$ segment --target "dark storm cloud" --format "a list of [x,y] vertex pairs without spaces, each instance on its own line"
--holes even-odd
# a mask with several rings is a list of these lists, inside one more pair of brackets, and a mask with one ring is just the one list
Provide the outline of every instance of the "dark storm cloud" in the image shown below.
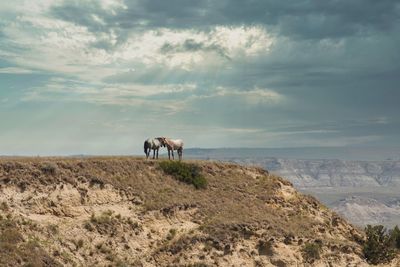
[[231,59],[230,58],[226,49],[216,44],[214,44],[208,45],[201,42],[198,42],[192,39],[188,39],[183,42],[183,43],[175,45],[167,42],[160,48],[160,52],[166,54],[172,53],[189,52],[203,51],[208,52],[214,52],[221,56],[222,57],[227,59]]
[[298,36],[304,38],[332,38],[341,37],[370,30],[388,30],[399,20],[399,2],[393,0],[375,1],[353,0],[349,1],[345,0],[327,1],[310,0],[298,1],[248,1],[234,0],[225,2],[225,5],[220,8],[220,13],[224,15],[227,21],[249,23],[261,23],[267,25],[276,25],[281,33],[291,36]]
[[[321,1],[317,0],[281,1],[263,0],[223,0],[219,1],[199,0],[176,0],[170,1],[145,0],[125,1],[127,8],[121,10],[115,15],[100,8],[97,2],[84,5],[66,1],[63,5],[53,8],[52,15],[87,27],[93,30],[103,30],[112,28],[122,29],[162,27],[177,28],[205,28],[215,25],[242,25],[260,24],[271,28],[279,34],[307,39],[339,38],[357,34],[369,34],[374,31],[389,31],[398,23],[400,11],[399,2],[395,0],[350,0]],[[90,16],[94,14],[103,19],[106,24],[102,26]]]
[[[115,45],[106,40],[98,40],[92,46],[108,50],[119,43],[123,43],[131,32],[160,27],[195,29],[203,29],[215,25],[247,25],[260,24],[265,26],[278,38],[270,54],[253,62],[236,62],[232,70],[219,72],[221,82],[242,87],[250,87],[256,85],[282,88],[293,87],[333,87],[365,80],[381,81],[385,84],[397,83],[396,73],[400,70],[400,53],[397,53],[400,42],[399,34],[400,30],[400,5],[399,1],[350,0],[321,1],[315,0],[284,1],[260,0],[224,0],[220,1],[198,0],[194,1],[180,0],[169,1],[140,0],[125,2],[127,9],[120,9],[115,15],[101,8],[96,1],[83,5],[67,1],[62,5],[53,8],[51,12],[53,16],[85,26],[94,31],[115,31],[118,41]],[[165,43],[160,49],[161,54],[203,51],[208,52],[213,51],[222,57],[229,58],[223,48],[214,44],[208,45],[189,39],[180,44]],[[151,71],[139,75],[130,75],[118,74],[105,80],[117,82],[120,77],[122,82],[131,81],[144,83],[165,82],[159,77],[155,77]],[[178,70],[168,74],[184,81],[188,77],[186,71]],[[209,73],[196,72],[199,81],[206,80]],[[326,38],[333,41],[326,48],[321,42]],[[92,17],[93,14],[103,20],[104,25]],[[280,36],[289,36],[288,40],[280,40]]]

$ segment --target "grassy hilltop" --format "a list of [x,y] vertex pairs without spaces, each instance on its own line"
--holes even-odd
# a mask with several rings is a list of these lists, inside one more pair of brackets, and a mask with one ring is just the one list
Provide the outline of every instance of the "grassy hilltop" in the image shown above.
[[234,164],[205,161],[190,161],[183,164],[128,157],[93,157],[84,159],[68,158],[0,158],[0,266],[231,266],[326,266],[368,266],[362,254],[361,244],[365,238],[363,233],[329,210],[312,197],[300,194],[285,180],[259,168],[242,166]]

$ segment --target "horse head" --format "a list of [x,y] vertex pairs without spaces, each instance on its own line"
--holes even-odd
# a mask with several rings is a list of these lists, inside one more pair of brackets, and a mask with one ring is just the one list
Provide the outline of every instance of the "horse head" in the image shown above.
[[157,139],[160,143],[163,148],[164,147],[166,146],[166,138],[164,137],[156,137],[158,138],[154,138]]

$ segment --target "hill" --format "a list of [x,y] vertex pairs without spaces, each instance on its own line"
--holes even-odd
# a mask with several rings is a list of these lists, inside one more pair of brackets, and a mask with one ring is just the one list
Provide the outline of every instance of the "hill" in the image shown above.
[[207,181],[207,188],[197,189],[192,185],[182,182],[165,173],[160,166],[160,161],[146,161],[142,159],[126,157],[98,157],[94,158],[6,158],[0,160],[0,266],[17,266],[27,264],[34,266],[199,266],[304,266],[308,264],[315,266],[367,266],[362,254],[360,244],[364,238],[364,234],[312,197],[297,192],[289,182],[260,168],[241,166],[236,164],[204,161],[190,161]]
[[[238,149],[233,149],[231,154],[229,149],[189,149],[185,151],[186,157],[197,159],[207,159],[227,161],[243,164],[250,164],[257,165],[288,178],[293,184],[299,188],[326,187],[378,187],[382,186],[395,187],[400,185],[400,160],[382,160],[378,161],[360,160],[343,160],[344,156],[340,159],[330,158],[316,158],[305,158],[298,155],[303,150],[300,150],[288,157],[279,157],[286,155],[281,151],[287,151],[282,149],[276,149],[276,151],[269,149],[246,149],[242,151]],[[372,157],[372,155],[364,156],[364,158]],[[332,152],[331,156],[334,157],[336,154]],[[292,158],[297,155],[299,158]]]
[[354,196],[342,199],[333,204],[334,210],[341,214],[346,214],[346,217],[353,222],[358,225],[368,224],[373,225],[382,224],[388,221],[389,218],[394,217],[400,217],[400,211],[397,204],[395,207],[388,206],[372,198]]
[[336,159],[354,161],[375,161],[400,160],[400,146],[394,146],[390,147],[311,147],[265,148],[186,148],[184,153],[192,158],[209,158],[213,159],[218,158],[242,158],[269,157],[289,159],[306,159],[310,160],[317,159]]
[[[400,225],[400,199],[398,194],[400,182],[400,161],[395,159],[400,150],[395,148],[391,149],[378,149],[377,153],[366,148],[310,148],[304,149],[299,148],[295,149],[188,149],[184,152],[188,158],[219,160],[248,165],[257,165],[289,180],[298,190],[314,196],[330,208],[334,209],[351,222],[363,227],[368,224],[380,223],[390,228],[396,225]],[[354,160],[355,158],[360,159],[375,159],[375,161],[365,160]],[[390,156],[391,160],[382,160]],[[356,204],[351,200],[357,198]],[[285,156],[288,158],[281,158],[277,156]],[[343,160],[351,157],[353,160]]]

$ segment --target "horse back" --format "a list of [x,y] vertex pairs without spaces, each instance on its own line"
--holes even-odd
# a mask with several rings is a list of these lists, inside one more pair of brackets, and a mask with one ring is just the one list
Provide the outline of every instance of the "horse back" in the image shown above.
[[184,142],[183,144],[183,140],[179,139],[175,139],[171,140],[175,149],[183,148]]

